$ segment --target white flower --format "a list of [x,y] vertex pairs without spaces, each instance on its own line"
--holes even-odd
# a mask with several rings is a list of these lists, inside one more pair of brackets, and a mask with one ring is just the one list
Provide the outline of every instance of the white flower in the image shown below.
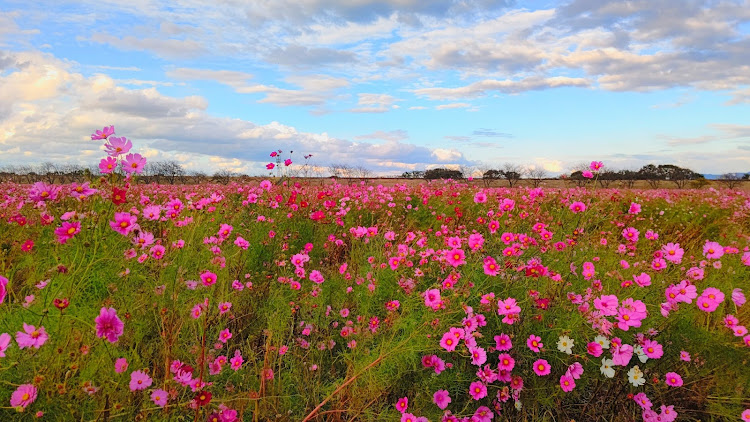
[[635,387],[637,387],[645,384],[646,380],[645,381],[644,375],[637,365],[630,369],[627,373],[629,382]]
[[610,342],[605,336],[599,335],[595,337],[594,342],[600,344],[603,349],[609,349],[610,345]]
[[559,339],[557,343],[557,347],[559,351],[569,354],[569,355],[572,354],[572,348],[574,345],[574,341],[567,336],[560,336]]
[[648,357],[644,352],[642,346],[638,345],[637,344],[634,348],[634,352],[638,357],[638,358],[641,362],[642,363],[647,363],[645,362],[649,359]]
[[602,365],[600,368],[601,373],[606,377],[609,378],[613,378],[615,374],[615,370],[616,369],[612,368],[613,364],[613,360],[607,358],[603,358],[602,361]]
[[522,408],[522,404],[520,400],[516,400],[514,405],[517,411],[520,411]]

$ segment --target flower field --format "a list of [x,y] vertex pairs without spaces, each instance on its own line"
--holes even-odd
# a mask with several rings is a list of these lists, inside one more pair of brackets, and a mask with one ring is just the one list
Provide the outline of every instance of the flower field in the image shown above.
[[602,163],[592,163],[590,187],[570,189],[487,188],[451,181],[389,186],[362,183],[313,185],[304,180],[274,179],[241,185],[142,185],[136,180],[147,159],[131,152],[132,143],[106,128],[91,136],[107,145],[99,179],[76,185],[2,184],[0,202],[0,420],[154,420],[237,421],[363,420],[424,421],[558,420],[595,421],[750,420],[750,305],[745,304],[750,284],[750,193],[730,190],[598,190],[593,182]]

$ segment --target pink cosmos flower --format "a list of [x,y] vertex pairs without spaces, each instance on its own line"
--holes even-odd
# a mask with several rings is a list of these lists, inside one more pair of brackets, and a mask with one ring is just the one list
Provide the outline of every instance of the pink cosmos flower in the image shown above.
[[137,217],[127,212],[116,212],[114,216],[114,221],[109,222],[111,228],[122,235],[127,236],[131,231],[135,229]]
[[433,402],[443,411],[448,405],[452,401],[448,391],[446,390],[437,390],[433,396]]
[[37,388],[32,384],[21,384],[12,394],[10,400],[10,405],[15,408],[19,409],[22,411],[36,400],[37,396]]
[[487,387],[481,381],[475,381],[470,384],[469,393],[473,399],[477,401],[487,396]]
[[10,344],[11,338],[10,334],[6,333],[2,333],[1,335],[0,333],[0,357],[6,357],[5,352],[9,346]]
[[81,224],[79,221],[69,222],[62,222],[62,225],[54,230],[57,240],[61,244],[65,244],[68,240],[72,239],[75,235],[79,233]]
[[581,175],[585,178],[590,179],[594,177],[593,173],[589,171],[582,171]]
[[101,160],[99,164],[99,169],[101,173],[106,174],[112,173],[116,169],[118,165],[118,160],[113,157],[106,157]]
[[[741,288],[736,288],[732,291],[731,298],[733,302],[737,307],[741,307],[746,303],[746,299],[744,294]],[[2,301],[0,298],[0,303],[2,303]]]
[[560,386],[564,392],[568,392],[572,391],[575,387],[576,385],[574,380],[571,376],[567,375],[562,375],[560,379]]
[[440,346],[444,348],[447,351],[451,352],[455,350],[459,343],[459,339],[457,339],[451,332],[445,332],[440,342]]
[[493,337],[496,342],[496,347],[495,347],[497,351],[509,351],[512,347],[512,342],[510,338],[507,334],[501,333],[500,335]]
[[483,348],[479,347],[470,347],[469,352],[471,356],[473,365],[481,366],[483,364],[487,361],[487,357],[486,352]]
[[146,158],[137,153],[132,155],[132,153],[127,155],[123,161],[123,171],[127,173],[134,173],[138,174],[142,173],[144,167],[146,163]]
[[236,350],[235,353],[234,357],[230,359],[230,367],[235,371],[239,370],[244,360],[239,350]]
[[663,355],[663,349],[661,345],[657,342],[653,340],[645,340],[642,347],[644,353],[648,358],[653,359],[660,359]]
[[420,422],[416,416],[411,413],[403,413],[401,418],[400,421],[401,422]]
[[485,203],[487,200],[487,196],[485,192],[479,191],[481,192],[477,192],[474,197],[474,202],[479,204],[480,203]]
[[622,234],[624,238],[628,241],[632,243],[636,243],[638,241],[640,232],[636,229],[632,227],[627,227],[629,228],[623,229]]
[[113,124],[108,127],[105,126],[102,130],[96,130],[94,134],[91,135],[91,140],[102,140],[106,139],[115,132]]
[[498,370],[512,371],[515,366],[515,360],[510,354],[504,353],[499,355],[498,359],[499,363],[498,364]]
[[613,366],[626,366],[630,361],[634,352],[633,346],[627,344],[617,345],[613,339],[614,347],[611,348],[612,356]]
[[548,360],[542,359],[538,359],[540,360],[535,361],[533,365],[533,369],[537,376],[545,376],[549,374],[551,370],[551,367],[547,361]]
[[683,385],[683,381],[680,375],[674,372],[669,372],[665,375],[666,383],[666,384],[672,387],[679,387]]
[[117,358],[115,362],[115,372],[118,373],[122,373],[126,371],[128,367],[128,363],[126,359],[127,358]]
[[569,207],[570,210],[574,213],[578,213],[583,212],[586,210],[586,206],[583,202],[577,201],[578,202],[573,202]]
[[593,161],[590,163],[590,167],[589,167],[591,171],[599,171],[602,167],[603,169],[603,163],[600,161]]
[[29,199],[35,202],[46,201],[54,201],[57,197],[61,189],[59,186],[49,185],[43,182],[35,182],[32,186],[28,193]]
[[584,371],[582,366],[580,362],[575,362],[569,366],[567,372],[566,370],[566,374],[570,376],[574,379],[580,379]]
[[152,378],[142,371],[138,370],[131,373],[131,380],[129,384],[130,391],[134,391],[143,390],[147,388],[152,385]]
[[201,281],[204,286],[210,286],[216,283],[217,279],[217,275],[214,273],[207,270],[201,273],[200,276]]
[[150,396],[151,400],[159,407],[163,407],[167,404],[168,400],[169,393],[166,391],[161,389],[157,389],[152,392]]
[[595,357],[599,357],[603,353],[603,349],[601,345],[599,343],[595,342],[591,342],[587,344],[587,352],[591,355]]
[[704,256],[708,259],[719,259],[723,256],[724,252],[724,248],[717,242],[712,242],[708,241],[704,244],[703,251]]
[[105,145],[105,151],[109,156],[114,157],[119,155],[128,153],[132,147],[132,142],[124,137],[110,137]]
[[290,159],[285,159],[284,161],[284,165],[286,166],[290,166],[292,164],[292,160]]
[[533,334],[532,333],[527,340],[527,345],[529,349],[537,353],[540,353],[540,348],[544,347],[540,337]]
[[219,339],[222,343],[226,344],[228,340],[232,338],[232,334],[228,328],[222,330],[219,335]]
[[399,399],[395,405],[396,409],[403,414],[408,408],[408,399],[407,397],[403,397]]
[[423,293],[425,305],[435,310],[439,309],[443,302],[441,297],[440,290],[436,289],[429,289]]
[[452,267],[457,267],[466,263],[465,258],[465,252],[461,249],[453,249],[445,254],[446,260]]
[[309,279],[315,283],[318,284],[322,284],[325,280],[322,274],[318,270],[314,270],[310,272]]
[[681,263],[684,253],[684,249],[680,247],[679,243],[669,243],[666,245],[662,246],[663,257],[668,261],[677,264]]
[[2,276],[0,276],[0,303],[1,305],[4,301],[7,294],[7,285],[9,281],[8,279]]
[[633,400],[643,409],[650,409],[653,405],[652,403],[645,393],[641,392],[633,396]]
[[111,343],[116,343],[124,331],[124,324],[117,315],[117,311],[113,307],[108,308],[102,307],[99,315],[95,320],[96,325],[97,337],[101,338],[105,338]]
[[594,299],[594,307],[600,311],[601,315],[608,316],[613,316],[617,314],[617,308],[619,303],[618,299],[616,295],[603,295]]
[[41,325],[38,330],[34,326],[23,323],[23,328],[24,332],[16,332],[16,341],[20,349],[23,349],[27,347],[33,347],[38,349],[47,341],[49,337],[44,328]]
[[742,421],[750,421],[750,409],[747,409],[743,411],[741,415]]

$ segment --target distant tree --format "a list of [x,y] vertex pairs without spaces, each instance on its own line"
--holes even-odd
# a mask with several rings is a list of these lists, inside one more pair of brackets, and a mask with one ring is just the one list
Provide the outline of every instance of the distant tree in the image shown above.
[[597,180],[602,188],[608,188],[612,182],[618,180],[619,176],[618,172],[610,170],[603,170],[605,171],[600,171],[597,177]]
[[743,179],[735,173],[726,173],[721,175],[718,181],[726,186],[730,189],[734,189],[740,184]]
[[644,166],[638,171],[638,175],[639,179],[647,181],[652,188],[658,188],[661,182],[664,178],[658,167],[653,164],[649,164]]
[[618,179],[624,187],[633,188],[636,182],[639,178],[639,173],[635,171],[631,170],[620,170],[616,172],[617,181]]
[[508,181],[510,187],[512,187],[519,182],[522,177],[524,169],[519,165],[511,163],[505,163],[503,166],[502,174],[504,178]]
[[747,173],[743,175],[741,179],[744,180],[750,180],[750,173]]
[[426,171],[413,171],[409,172],[406,172],[402,173],[401,177],[404,178],[424,178],[425,172]]
[[525,170],[526,175],[532,183],[532,186],[535,188],[539,187],[543,181],[548,175],[546,170],[540,167],[535,166],[533,168],[529,166]]
[[230,170],[226,169],[222,169],[214,173],[212,178],[215,183],[228,184],[232,178],[240,176],[239,174]]
[[424,178],[429,180],[438,179],[452,179],[456,180],[463,179],[463,174],[458,170],[453,170],[445,168],[436,168],[425,171]]
[[484,171],[482,176],[485,186],[488,187],[496,180],[502,179],[503,175],[501,170],[489,169]]

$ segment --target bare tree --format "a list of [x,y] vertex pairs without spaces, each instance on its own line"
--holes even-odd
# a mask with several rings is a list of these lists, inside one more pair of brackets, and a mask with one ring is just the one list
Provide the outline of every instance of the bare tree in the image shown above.
[[519,182],[523,175],[524,169],[519,165],[511,163],[505,163],[503,166],[502,175],[508,182],[510,187],[512,187]]
[[726,173],[721,175],[718,181],[723,184],[730,189],[734,189],[739,186],[742,181],[742,177],[741,177],[735,173]]
[[526,175],[531,180],[533,188],[538,188],[542,183],[548,176],[548,174],[546,170],[540,167],[533,167],[535,168],[528,167],[525,171]]

